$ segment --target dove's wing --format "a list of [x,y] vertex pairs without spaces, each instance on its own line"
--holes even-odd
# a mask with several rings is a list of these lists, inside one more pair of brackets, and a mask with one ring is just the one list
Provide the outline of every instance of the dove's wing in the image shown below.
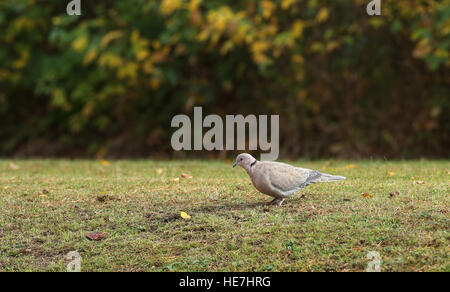
[[275,162],[264,162],[264,164],[267,164],[269,180],[273,187],[287,195],[291,195],[294,191],[294,193],[303,187],[307,185],[313,171],[308,169],[300,168],[292,166],[287,164]]

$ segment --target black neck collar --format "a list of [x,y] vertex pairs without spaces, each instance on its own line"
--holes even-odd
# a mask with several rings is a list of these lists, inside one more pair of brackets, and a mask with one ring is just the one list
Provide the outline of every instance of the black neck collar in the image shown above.
[[250,164],[250,167],[254,166],[256,164],[257,160],[254,161],[254,162]]

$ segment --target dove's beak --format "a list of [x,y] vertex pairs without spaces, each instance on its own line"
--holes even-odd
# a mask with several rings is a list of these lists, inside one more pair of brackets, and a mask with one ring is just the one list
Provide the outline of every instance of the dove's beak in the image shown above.
[[232,167],[233,167],[233,168],[237,166],[237,164],[239,163],[235,162]]

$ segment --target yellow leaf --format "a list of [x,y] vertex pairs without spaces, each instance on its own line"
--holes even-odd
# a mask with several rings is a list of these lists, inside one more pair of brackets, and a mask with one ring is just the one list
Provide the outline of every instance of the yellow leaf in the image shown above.
[[190,0],[189,5],[188,3],[188,8],[191,13],[197,10],[199,6],[200,2],[200,0]]
[[180,8],[181,4],[181,0],[163,0],[160,6],[160,8],[161,12],[165,15],[168,15],[172,13],[179,8]]
[[336,48],[339,47],[339,42],[335,41],[331,41],[327,43],[326,47],[327,51],[332,51]]
[[52,19],[52,23],[55,25],[59,25],[61,22],[61,17],[53,17]]
[[110,68],[115,68],[123,65],[123,61],[119,56],[112,53],[103,53],[98,61],[101,66],[107,66]]
[[372,196],[372,195],[366,192],[361,195],[361,196],[368,199],[373,197]]
[[432,48],[430,44],[429,43],[428,39],[422,39],[417,45],[414,50],[413,53],[413,57],[416,58],[423,58],[427,55],[432,51]]
[[99,161],[100,165],[104,166],[108,166],[111,164],[107,161],[105,160],[101,160]]
[[179,180],[179,178],[175,178],[171,180],[174,182],[178,182]]
[[157,168],[159,169],[156,169],[157,174],[159,174],[159,175],[163,173],[164,170],[161,168]]
[[184,212],[181,212],[180,215],[182,218],[188,220],[186,219],[191,219],[191,216]]
[[109,43],[116,39],[121,37],[123,34],[123,32],[119,30],[117,31],[113,31],[108,33],[104,35],[101,41],[100,46],[101,48],[105,48]]
[[85,49],[88,43],[88,37],[84,34],[80,36],[72,42],[72,48],[76,51],[81,51]]
[[282,0],[281,6],[283,10],[287,10],[292,4],[296,2],[296,0]]
[[130,62],[119,68],[118,72],[117,73],[118,78],[123,79],[128,78],[132,80],[133,80],[137,79],[138,75],[138,66],[136,63],[132,62]]
[[326,21],[328,18],[329,13],[327,8],[321,8],[318,13],[316,17],[316,20],[320,23]]
[[263,8],[263,17],[267,19],[268,17],[269,19],[273,12],[273,11],[275,8],[275,4],[270,1],[263,1],[261,4],[261,5]]
[[14,61],[13,63],[13,67],[17,69],[21,69],[26,66],[27,63],[29,59],[30,55],[29,51],[21,51],[20,54],[20,58]]
[[299,64],[303,64],[304,63],[304,59],[301,55],[297,54],[294,54],[291,59],[293,63]]
[[394,176],[396,173],[392,171],[390,171],[388,172],[389,176]]
[[83,63],[85,66],[90,64],[97,56],[98,55],[98,51],[96,49],[92,49],[86,54],[83,60]]
[[291,33],[293,38],[297,38],[301,36],[303,34],[304,26],[305,28],[305,23],[303,21],[299,20],[298,20],[294,22],[292,26],[292,31]]
[[137,51],[136,55],[136,59],[139,61],[141,61],[147,58],[150,54],[151,53],[147,50],[145,49],[141,49]]
[[347,165],[343,168],[346,169],[351,169],[357,167],[357,165],[353,164],[349,164],[351,165]]

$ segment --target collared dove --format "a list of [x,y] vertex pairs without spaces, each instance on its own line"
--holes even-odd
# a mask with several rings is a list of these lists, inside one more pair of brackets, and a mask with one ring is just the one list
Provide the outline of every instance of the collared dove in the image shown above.
[[346,178],[342,176],[336,176],[319,172],[311,169],[301,168],[278,162],[266,161],[261,162],[257,160],[249,154],[245,153],[238,155],[235,163],[232,167],[241,166],[248,173],[256,189],[265,194],[275,198],[269,203],[272,204],[278,201],[278,206],[281,206],[284,200],[290,197],[296,193],[301,189],[311,184],[318,182],[328,182],[342,180]]

